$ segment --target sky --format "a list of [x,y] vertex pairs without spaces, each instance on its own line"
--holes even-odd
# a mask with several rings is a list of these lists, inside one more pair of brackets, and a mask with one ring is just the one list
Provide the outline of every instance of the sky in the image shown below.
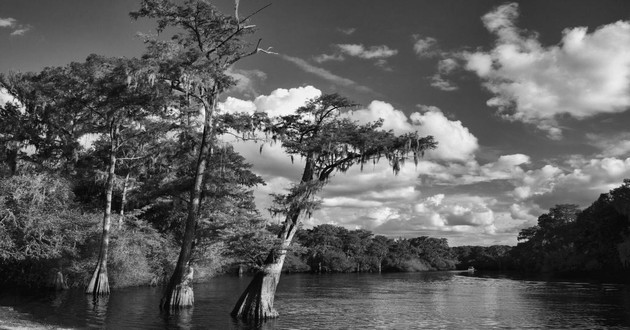
[[[535,225],[539,216],[558,204],[572,203],[584,208],[630,176],[630,0],[534,0],[509,2],[485,0],[466,1],[276,0],[253,18],[262,49],[270,47],[275,54],[260,53],[240,61],[230,72],[240,82],[220,99],[223,111],[264,111],[272,115],[289,114],[307,100],[325,93],[338,93],[360,104],[351,115],[360,123],[384,118],[384,128],[400,133],[413,131],[436,137],[438,148],[427,153],[417,166],[410,161],[396,177],[384,162],[334,176],[320,195],[322,208],[305,221],[306,228],[327,222],[352,229],[363,228],[392,238],[426,236],[447,238],[451,246],[470,245],[516,244],[519,230]],[[84,59],[91,53],[113,56],[140,56],[143,46],[136,32],[152,33],[155,26],[150,20],[132,21],[127,14],[138,6],[138,1],[28,0],[0,0],[0,72],[35,71]],[[261,155],[257,144],[236,142],[236,147],[268,183],[254,192],[261,211],[270,205],[269,193],[281,191],[299,180],[302,162],[292,163],[279,145],[266,145]],[[259,0],[240,0],[241,17],[268,4]],[[227,12],[232,11],[232,1],[216,0],[216,7]]]

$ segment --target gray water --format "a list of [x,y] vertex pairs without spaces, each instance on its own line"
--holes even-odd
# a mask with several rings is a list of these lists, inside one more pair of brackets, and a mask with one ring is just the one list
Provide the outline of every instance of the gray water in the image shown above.
[[283,275],[276,296],[275,306],[281,317],[257,326],[234,321],[228,314],[251,278],[219,277],[208,283],[195,285],[195,307],[169,316],[159,313],[158,304],[161,294],[161,288],[132,288],[115,290],[109,297],[95,301],[78,290],[36,296],[23,293],[4,293],[0,298],[0,304],[31,314],[36,321],[72,328],[145,329],[475,329],[521,329],[525,328],[564,329],[630,329],[630,285],[606,284],[575,281],[550,281],[515,279],[504,275],[473,275],[451,272],[313,275],[309,274]]

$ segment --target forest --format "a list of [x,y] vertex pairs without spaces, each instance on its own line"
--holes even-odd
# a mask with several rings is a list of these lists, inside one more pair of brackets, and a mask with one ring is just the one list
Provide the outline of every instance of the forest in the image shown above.
[[[255,320],[278,316],[273,307],[273,296],[282,272],[397,272],[464,269],[472,265],[480,270],[514,270],[532,272],[626,272],[630,266],[630,180],[603,196],[583,211],[575,205],[558,205],[539,217],[538,225],[520,230],[518,246],[450,247],[444,238],[425,237],[406,238],[378,236],[365,229],[352,230],[328,224],[303,229],[302,222],[320,206],[317,197],[332,176],[379,161],[389,164],[395,176],[405,161],[417,163],[425,151],[436,148],[440,141],[413,133],[398,135],[381,128],[382,120],[360,125],[343,114],[357,105],[338,94],[321,95],[297,109],[293,115],[269,117],[264,113],[225,113],[216,106],[221,98],[236,82],[226,71],[243,58],[269,54],[253,36],[255,28],[249,21],[254,15],[239,17],[237,4],[234,15],[223,15],[207,2],[189,0],[179,4],[161,0],[144,0],[131,17],[155,20],[157,30],[170,33],[144,37],[145,49],[141,58],[114,58],[93,54],[83,61],[35,72],[0,74],[0,87],[14,99],[0,106],[0,286],[52,287],[58,289],[80,287],[93,296],[107,295],[112,288],[141,285],[165,286],[161,307],[167,309],[194,305],[193,282],[205,281],[218,274],[246,270],[254,278],[233,309],[232,316]],[[252,188],[265,183],[251,168],[251,164],[224,139],[226,135],[259,142],[262,154],[266,145],[279,143],[286,153],[304,163],[303,173],[285,192],[274,195],[274,206],[268,211],[279,222],[272,222],[256,208]]]

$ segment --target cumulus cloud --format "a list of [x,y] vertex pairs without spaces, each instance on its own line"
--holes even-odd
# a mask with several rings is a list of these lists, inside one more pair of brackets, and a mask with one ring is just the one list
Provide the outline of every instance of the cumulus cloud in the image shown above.
[[576,27],[564,29],[560,43],[546,47],[539,42],[536,34],[518,28],[515,24],[518,14],[518,4],[512,3],[500,6],[482,17],[482,21],[487,29],[497,37],[494,49],[486,52],[481,51],[462,54],[466,69],[476,73],[484,82],[485,86],[494,96],[487,101],[488,105],[496,108],[506,119],[535,124],[552,138],[560,138],[562,132],[557,123],[557,115],[568,114],[578,119],[582,119],[603,113],[613,113],[626,111],[630,106],[630,21],[620,21],[608,24],[589,32],[586,27]]
[[[587,206],[601,193],[619,185],[624,177],[630,177],[630,158],[610,157],[588,159],[576,156],[561,161],[540,165],[527,155],[518,153],[502,155],[491,161],[480,163],[475,156],[479,149],[477,138],[459,121],[448,118],[439,108],[424,106],[410,116],[384,101],[373,101],[365,107],[344,114],[360,122],[374,121],[382,117],[384,128],[400,134],[417,130],[422,135],[434,135],[442,148],[430,152],[416,165],[411,162],[405,164],[398,175],[393,175],[387,161],[352,168],[344,173],[333,176],[320,195],[321,207],[304,225],[311,226],[327,223],[344,226],[351,229],[364,228],[379,234],[410,237],[424,235],[449,238],[452,245],[470,243],[470,235],[475,235],[475,244],[515,244],[519,229],[535,224],[537,217],[555,204],[569,202]],[[260,144],[249,142],[237,142],[234,147],[252,163],[254,170],[267,181],[267,185],[256,189],[255,194],[258,207],[263,210],[270,206],[271,199],[267,194],[282,192],[299,179],[304,164],[302,159],[295,158],[293,163],[279,144],[265,145],[261,155]],[[317,88],[307,86],[290,89],[279,89],[251,100],[228,99],[220,105],[227,111],[264,111],[273,116],[291,113],[308,100],[322,94]]]
[[327,70],[313,65],[304,60],[299,58],[286,55],[281,55],[281,57],[287,61],[292,62],[304,71],[315,75],[321,78],[341,86],[352,88],[358,91],[363,92],[369,93],[373,91],[369,87],[363,86],[350,79],[339,76],[334,74]]
[[439,108],[430,106],[421,106],[422,112],[414,112],[408,117],[400,110],[395,109],[391,104],[384,102],[375,100],[370,103],[367,108],[353,111],[351,117],[356,120],[363,123],[384,119],[383,128],[387,130],[392,130],[398,134],[409,132],[417,131],[422,135],[432,135],[438,142],[438,146],[436,150],[428,151],[427,158],[451,161],[465,161],[473,158],[474,153],[479,147],[477,138],[459,121],[448,119]]

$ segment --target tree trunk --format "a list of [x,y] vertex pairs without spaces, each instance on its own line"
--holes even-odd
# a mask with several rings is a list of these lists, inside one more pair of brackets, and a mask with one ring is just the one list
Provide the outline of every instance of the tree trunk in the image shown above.
[[17,148],[15,149],[7,149],[6,152],[6,161],[10,171],[10,175],[13,176],[17,174],[17,161],[19,149]]
[[129,186],[129,181],[130,173],[127,173],[123,186],[121,201],[121,205],[119,214],[118,225],[118,230],[120,230],[121,229],[124,222],[124,213],[127,200],[126,197]]
[[378,272],[381,273],[382,269],[382,261],[379,260],[378,265]]
[[101,295],[107,295],[110,291],[107,272],[107,267],[108,251],[111,221],[112,196],[113,194],[115,173],[117,141],[119,130],[118,124],[112,123],[110,130],[110,156],[107,181],[106,186],[106,201],[103,220],[103,228],[98,262],[91,279],[85,291],[86,294]]
[[[275,318],[279,316],[273,306],[276,288],[279,281],[283,265],[287,251],[298,228],[299,222],[299,217],[302,210],[298,206],[289,210],[286,217],[281,231],[278,236],[281,240],[280,248],[272,250],[268,256],[262,269],[257,273],[239,299],[231,313],[232,317],[242,319],[251,322],[258,323],[270,318]],[[312,155],[308,155],[301,182],[303,183],[311,181],[314,173],[314,163]],[[307,200],[312,195],[308,192],[303,195],[298,197]]]
[[200,204],[203,185],[203,179],[206,168],[208,155],[210,154],[211,140],[213,133],[211,125],[213,113],[216,106],[216,95],[213,91],[209,104],[204,104],[205,112],[205,116],[204,125],[194,181],[190,196],[190,202],[188,208],[188,212],[182,245],[176,266],[165,291],[160,303],[160,308],[167,310],[182,307],[192,306],[194,301],[194,295],[192,287],[192,279],[187,276],[190,271],[192,277],[192,271],[191,259],[198,218],[198,213]]
[[262,270],[258,271],[250,283],[237,302],[231,313],[233,317],[257,323],[270,318],[274,318],[278,317],[278,313],[273,307],[276,289],[279,282],[280,277],[287,250],[291,243],[293,236],[297,230],[297,226],[282,232],[285,238],[278,251],[272,251],[267,258]]
[[68,289],[68,286],[61,271],[58,271],[55,275],[54,279],[53,286],[55,290],[64,290]]

